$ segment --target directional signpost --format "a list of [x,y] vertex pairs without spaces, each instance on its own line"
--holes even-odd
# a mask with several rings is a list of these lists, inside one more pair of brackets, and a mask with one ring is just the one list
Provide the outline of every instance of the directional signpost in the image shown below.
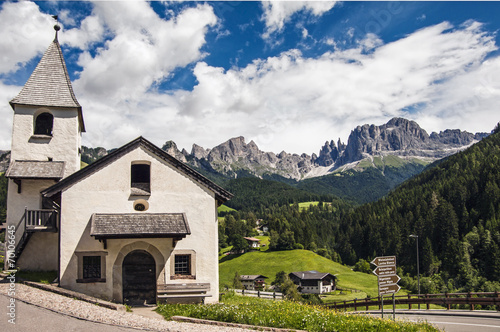
[[396,273],[396,256],[383,256],[381,257],[376,257],[371,263],[377,266],[373,272],[378,278],[378,284],[379,296],[381,297],[382,317],[383,319],[383,296],[387,294],[393,294],[393,316],[395,320],[395,294],[400,290],[400,286],[396,283],[401,279]]

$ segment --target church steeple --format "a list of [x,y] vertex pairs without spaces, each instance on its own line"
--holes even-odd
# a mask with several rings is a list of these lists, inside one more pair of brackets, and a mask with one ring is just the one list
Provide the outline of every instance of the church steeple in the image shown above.
[[81,132],[85,132],[82,109],[75,96],[67,70],[62,51],[57,37],[57,33],[60,28],[57,24],[54,28],[56,31],[55,38],[42,57],[39,63],[26,83],[19,94],[9,102],[14,110],[15,105],[23,105],[53,107],[77,108],[80,128]]
[[78,171],[80,167],[81,134],[85,131],[82,108],[74,94],[57,34],[59,26],[55,25],[55,37],[19,94],[9,102],[14,111],[11,153],[12,162],[24,161],[30,161],[32,166],[40,162],[64,163],[64,177]]

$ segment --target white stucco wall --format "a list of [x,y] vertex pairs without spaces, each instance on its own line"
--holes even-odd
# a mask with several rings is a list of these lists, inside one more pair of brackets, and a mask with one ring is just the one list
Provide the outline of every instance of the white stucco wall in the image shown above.
[[50,232],[36,232],[38,233],[33,233],[27,245],[16,263],[24,270],[37,271],[57,271],[58,255],[58,234]]
[[[61,206],[61,248],[61,286],[106,298],[113,297],[113,265],[121,248],[137,241],[147,242],[155,246],[166,259],[163,279],[168,283],[211,283],[211,297],[206,298],[206,302],[218,302],[218,239],[215,194],[143,148],[137,148],[97,172],[92,174],[63,191]],[[142,239],[108,240],[107,249],[98,241],[89,235],[91,214],[96,213],[138,213],[133,207],[135,199],[146,199],[149,205],[149,210],[139,213],[185,213],[192,233],[177,243],[175,250],[189,249],[196,251],[196,280],[170,280],[170,255],[172,251],[172,239]],[[77,262],[75,251],[106,251],[106,283],[76,284]],[[130,168],[133,161],[147,161],[151,163],[151,196],[130,197]]]
[[[7,215],[7,226],[13,225],[17,226],[23,217],[26,209],[31,210],[41,209],[42,207],[40,191],[54,184],[54,180],[21,180],[21,193],[18,193],[18,186],[14,181],[9,179],[8,184]],[[44,233],[33,235],[16,263],[17,265],[26,270],[57,270],[57,234],[53,233]],[[22,225],[16,234],[16,244],[19,240],[25,228]]]
[[[77,109],[59,108],[40,108],[16,105],[13,122],[11,153],[11,160],[30,160],[47,161],[49,157],[56,161],[65,161],[65,177],[75,172],[80,169],[80,160],[79,149],[81,146],[81,133],[79,127],[78,113]],[[54,117],[52,138],[48,139],[36,139],[32,138],[34,131],[34,125],[35,117],[42,112],[50,112]]]

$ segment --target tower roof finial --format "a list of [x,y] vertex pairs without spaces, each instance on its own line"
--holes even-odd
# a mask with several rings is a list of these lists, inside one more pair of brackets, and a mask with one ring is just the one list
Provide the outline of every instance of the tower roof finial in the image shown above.
[[58,23],[58,15],[54,15],[52,16],[56,21],[56,25],[54,25],[54,29],[56,32],[55,38],[57,41],[58,36],[58,32],[61,28]]

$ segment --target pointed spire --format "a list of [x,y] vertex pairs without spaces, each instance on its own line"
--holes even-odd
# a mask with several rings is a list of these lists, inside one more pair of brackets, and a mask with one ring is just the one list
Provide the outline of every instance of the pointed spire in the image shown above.
[[24,86],[18,95],[10,101],[12,108],[16,105],[25,105],[55,107],[78,108],[80,124],[83,133],[85,130],[81,108],[74,94],[60,45],[57,38],[57,33],[60,28],[58,24],[54,27],[56,34],[54,41],[50,44],[37,66]]
[[52,16],[56,21],[56,25],[54,25],[54,30],[56,31],[55,34],[55,39],[53,40],[57,41],[58,39],[58,31],[60,30],[60,26],[58,24],[58,15],[54,15]]

